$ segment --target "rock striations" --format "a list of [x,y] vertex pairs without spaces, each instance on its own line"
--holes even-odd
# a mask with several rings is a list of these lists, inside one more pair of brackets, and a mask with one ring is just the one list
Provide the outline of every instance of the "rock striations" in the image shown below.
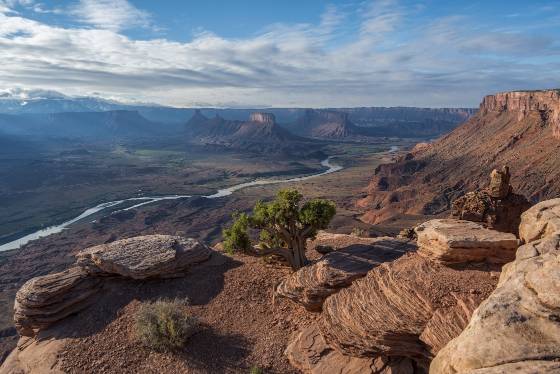
[[426,222],[416,227],[415,231],[418,237],[419,255],[446,264],[457,264],[471,262],[485,262],[500,264],[504,264],[514,259],[516,250],[518,246],[518,241],[514,234],[503,233],[485,228],[481,225],[473,222],[450,219],[440,219]]
[[163,278],[182,276],[188,267],[200,262],[206,261],[210,257],[211,249],[196,240],[174,236],[162,235],[151,235],[131,238],[89,248],[77,253],[77,265],[85,269],[92,275],[117,275],[134,279],[142,279],[158,277]]
[[87,249],[78,253],[76,265],[62,272],[34,278],[25,283],[17,293],[14,311],[14,322],[21,336],[35,336],[38,332],[67,317],[78,312],[96,300],[95,295],[102,287],[103,277],[116,276],[134,279],[161,278],[177,277],[185,274],[189,267],[209,259],[212,253],[209,247],[193,239],[164,235],[150,235],[125,239]]
[[313,290],[322,290],[326,287],[318,282],[319,274],[324,275],[320,268],[330,263],[332,273],[336,275],[344,257],[340,257],[337,265],[327,259],[338,251],[331,252],[307,269],[303,269],[288,277],[280,287],[294,300],[307,306],[311,305],[319,309],[316,300],[325,298],[317,324],[301,330],[293,339],[286,352],[293,365],[306,373],[337,373],[344,372],[377,373],[417,373],[426,371],[432,358],[452,339],[458,336],[468,323],[474,310],[492,292],[498,281],[500,265],[513,259],[519,241],[514,235],[487,229],[476,223],[458,220],[431,220],[418,227],[418,252],[410,251],[371,269],[367,273],[349,284],[341,283],[342,288],[316,299],[305,294]]
[[278,296],[287,297],[301,304],[309,311],[321,311],[324,300],[329,296],[351,285],[353,281],[366,275],[370,270],[384,262],[391,261],[416,248],[414,244],[404,240],[387,237],[375,238],[360,238],[339,234],[330,234],[332,240],[340,240],[340,237],[350,238],[353,243],[343,248],[330,252],[313,264],[293,273],[280,283],[275,291]]
[[558,90],[543,91],[509,92],[486,97],[481,104],[479,112],[464,124],[427,147],[416,149],[393,164],[379,165],[368,188],[368,196],[360,201],[359,205],[365,209],[364,220],[371,223],[378,223],[401,214],[414,215],[439,214],[450,210],[452,202],[467,191],[478,190],[486,185],[487,176],[494,169],[501,170],[504,165],[509,165],[514,190],[527,197],[533,202],[556,197],[560,194],[560,141],[558,128],[560,108],[560,95]]
[[529,115],[536,112],[540,114],[543,124],[551,127],[553,135],[560,140],[560,90],[542,90],[544,91],[516,92],[508,92],[491,95],[485,97],[481,105],[481,109],[482,115],[492,112],[499,113],[506,111],[510,112],[517,113],[519,121],[523,121]]
[[[468,325],[461,334],[446,345],[437,355],[431,364],[430,373],[444,374],[483,373],[489,374],[508,373],[556,373],[560,372],[560,292],[560,231],[553,232],[545,230],[541,230],[539,235],[531,235],[531,241],[519,248],[515,260],[504,267],[497,288],[480,306],[474,313]],[[546,201],[532,208],[533,212],[524,215],[521,226],[530,226],[534,224],[535,212],[548,210],[547,206],[558,204],[558,200]],[[554,215],[545,215],[539,225],[542,229],[545,219],[555,219]]]
[[17,294],[14,309],[14,323],[20,335],[25,336],[35,336],[37,331],[80,311],[93,302],[95,294],[100,290],[102,283],[100,279],[89,276],[85,270],[79,267],[73,267],[65,271],[31,279],[22,286]]

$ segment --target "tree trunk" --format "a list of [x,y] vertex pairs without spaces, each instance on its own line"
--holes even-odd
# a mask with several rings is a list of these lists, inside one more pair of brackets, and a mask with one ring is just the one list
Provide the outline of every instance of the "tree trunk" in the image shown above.
[[308,264],[308,260],[305,253],[306,249],[305,241],[298,238],[292,242],[291,250],[292,250],[294,260],[292,267],[296,270],[300,269]]

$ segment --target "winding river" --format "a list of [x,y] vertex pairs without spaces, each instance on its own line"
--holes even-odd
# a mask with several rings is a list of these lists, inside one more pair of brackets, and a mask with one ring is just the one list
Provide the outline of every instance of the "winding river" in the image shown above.
[[[137,197],[102,203],[94,207],[88,209],[78,216],[59,225],[53,226],[37,231],[5,244],[0,245],[0,251],[10,250],[19,248],[31,241],[57,233],[61,232],[69,226],[79,221],[109,208],[115,208],[126,203],[133,203],[133,205],[121,209],[113,210],[112,212],[124,211],[134,209],[145,205],[167,200],[172,200],[183,199],[193,197],[192,195],[168,195],[157,197]],[[236,191],[249,187],[302,181],[333,173],[343,169],[341,165],[330,164],[331,156],[321,162],[321,165],[327,169],[316,174],[288,179],[275,179],[257,180],[235,185],[218,191],[211,195],[200,196],[209,199],[213,199],[225,197],[230,195]],[[395,150],[393,146],[389,152],[394,152]]]

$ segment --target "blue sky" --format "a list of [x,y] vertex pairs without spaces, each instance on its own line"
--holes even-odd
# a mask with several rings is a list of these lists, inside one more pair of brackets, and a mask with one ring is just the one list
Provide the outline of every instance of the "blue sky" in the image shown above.
[[70,95],[98,95],[119,100],[153,102],[177,106],[397,106],[477,106],[483,95],[506,90],[553,88],[560,86],[560,1],[439,1],[373,0],[319,1],[315,0],[245,1],[62,0],[58,1],[24,0],[0,0],[0,90],[18,92],[28,89],[54,90]]

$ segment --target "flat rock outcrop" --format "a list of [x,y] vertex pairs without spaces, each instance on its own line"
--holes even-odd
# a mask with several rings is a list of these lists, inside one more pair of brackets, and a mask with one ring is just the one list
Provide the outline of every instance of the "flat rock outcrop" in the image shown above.
[[134,279],[142,279],[158,277],[164,278],[184,275],[185,271],[191,266],[209,259],[211,252],[210,248],[196,240],[176,236],[160,235],[151,235],[130,238],[96,246],[83,250],[76,255],[78,265],[84,268],[88,272],[95,275],[118,275]]
[[[410,241],[388,237],[374,238],[359,238],[354,236],[338,234],[327,234],[335,241],[347,243],[346,246],[327,254],[311,265],[303,268],[292,274],[279,284],[275,291],[277,295],[289,298],[303,305],[308,311],[320,311],[324,301],[327,297],[350,285],[353,281],[366,275],[369,271],[383,262],[392,261],[406,253],[415,250],[416,246]],[[318,241],[325,240],[323,234]]]
[[556,90],[511,92],[487,96],[482,102],[478,113],[447,135],[440,138],[429,147],[416,149],[393,164],[379,165],[369,185],[367,196],[357,203],[364,211],[363,220],[369,223],[379,223],[400,215],[429,215],[446,213],[451,210],[453,201],[467,192],[479,190],[487,186],[487,176],[495,169],[499,170],[505,165],[509,165],[513,190],[534,202],[558,197],[560,193],[560,129],[560,91]]
[[121,240],[89,248],[78,253],[76,264],[65,271],[34,278],[25,283],[17,293],[14,308],[14,323],[20,335],[32,337],[53,324],[89,306],[95,299],[94,295],[103,287],[103,276],[120,276],[136,279],[177,277],[183,275],[190,266],[209,259],[213,250],[194,239],[163,235],[150,235]]
[[434,374],[491,373],[560,373],[560,232],[520,247],[517,259],[504,267],[497,289],[480,306],[474,313],[466,329],[442,349],[431,363],[430,372]]
[[20,335],[25,336],[34,336],[39,329],[43,329],[60,320],[85,308],[94,300],[93,296],[101,289],[101,279],[90,277],[86,271],[79,267],[73,267],[62,272],[34,278],[25,283],[17,293],[14,309],[14,323]]
[[467,220],[484,224],[488,228],[504,232],[509,232],[517,235],[522,213],[530,208],[531,204],[524,196],[514,193],[510,181],[510,175],[509,168],[505,167],[500,171],[494,169],[490,177],[490,182],[488,187],[481,190],[469,192],[452,202],[451,217],[458,219]]
[[548,236],[557,231],[560,231],[560,199],[550,199],[537,204],[522,214],[519,232],[520,238],[527,243]]
[[514,259],[516,250],[518,246],[518,241],[515,235],[487,229],[480,224],[474,222],[454,219],[438,219],[428,221],[416,227],[415,231],[418,237],[418,253],[422,256],[442,263],[449,264],[472,262],[487,262],[499,264],[504,264]]
[[470,267],[466,265],[460,268],[452,268],[436,262],[415,253],[409,253],[390,263],[383,264],[370,271],[367,276],[354,282],[351,286],[329,297],[324,303],[320,328],[328,344],[344,354],[357,357],[405,357],[413,359],[422,367],[426,368],[430,360],[450,336],[462,330],[477,304],[491,293],[497,282],[497,274],[490,270],[496,269],[487,264]]
[[305,374],[391,374],[414,374],[414,367],[412,361],[405,358],[364,358],[345,356],[327,345],[317,326],[314,323],[296,334],[287,347],[285,353],[291,364]]

